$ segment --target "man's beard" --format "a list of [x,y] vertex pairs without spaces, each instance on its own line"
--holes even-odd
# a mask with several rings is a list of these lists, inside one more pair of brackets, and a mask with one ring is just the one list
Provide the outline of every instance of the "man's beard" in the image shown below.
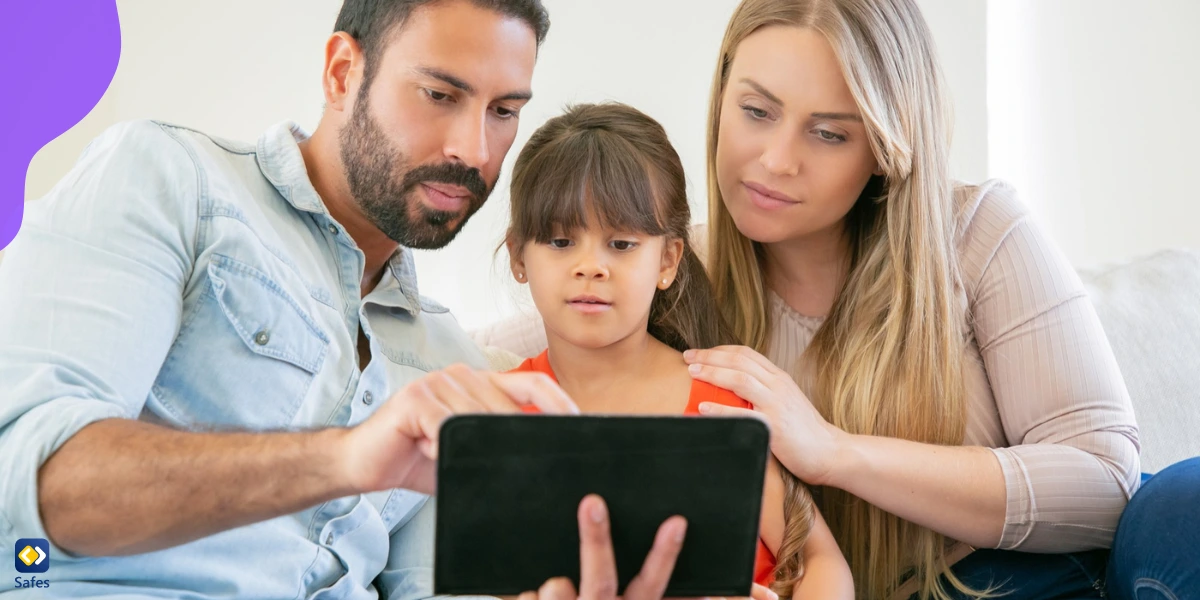
[[[390,239],[406,247],[420,249],[435,249],[443,247],[452,241],[468,220],[483,204],[491,190],[477,169],[451,162],[411,167],[402,152],[390,144],[368,109],[368,86],[364,85],[359,92],[352,118],[339,133],[341,161],[345,170],[351,194],[367,218]],[[466,207],[459,211],[443,211],[427,208],[416,195],[421,182],[433,182],[461,186],[470,192]]]

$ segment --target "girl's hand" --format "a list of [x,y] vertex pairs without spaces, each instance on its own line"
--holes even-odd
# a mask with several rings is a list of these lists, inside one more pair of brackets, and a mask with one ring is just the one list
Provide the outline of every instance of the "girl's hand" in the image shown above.
[[780,463],[798,478],[812,485],[826,485],[830,479],[840,443],[846,433],[827,423],[790,376],[757,352],[745,346],[722,346],[706,350],[689,350],[683,354],[693,378],[732,391],[754,406],[753,410],[736,408],[709,403],[700,404],[702,414],[717,416],[748,416],[761,419],[768,424],[771,434],[771,450]]

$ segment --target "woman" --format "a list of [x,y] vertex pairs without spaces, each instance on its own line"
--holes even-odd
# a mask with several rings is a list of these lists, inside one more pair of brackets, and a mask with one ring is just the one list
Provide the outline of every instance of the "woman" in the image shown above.
[[[734,391],[772,426],[772,450],[785,468],[820,491],[819,504],[849,562],[859,597],[957,598],[992,592],[1009,598],[1100,597],[1117,521],[1139,482],[1137,429],[1126,389],[1105,335],[1074,271],[1004,184],[954,185],[948,174],[949,112],[930,33],[912,0],[746,0],[734,11],[722,45],[710,104],[708,154],[710,217],[707,264],[726,316],[748,348],[726,347],[688,352],[694,378]],[[1107,591],[1124,598],[1149,570],[1129,569],[1116,548]],[[713,406],[708,414],[743,415],[745,410]],[[1168,481],[1158,497],[1182,493]],[[509,346],[527,353],[518,333]]]

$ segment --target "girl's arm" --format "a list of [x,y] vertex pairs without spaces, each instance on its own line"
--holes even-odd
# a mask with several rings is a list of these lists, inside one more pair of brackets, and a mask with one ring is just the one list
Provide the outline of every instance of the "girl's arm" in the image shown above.
[[793,590],[793,598],[797,600],[853,600],[854,596],[853,578],[848,565],[830,530],[819,511],[816,511],[812,529],[803,550],[804,574]]
[[[814,508],[814,518],[811,531],[802,552],[804,574],[793,589],[793,597],[798,600],[809,598],[824,600],[854,600],[853,579],[849,568],[832,533],[819,512]],[[778,558],[779,549],[782,544],[785,524],[783,510],[785,488],[781,475],[781,467],[773,456],[768,463],[761,528],[760,534],[767,548]]]

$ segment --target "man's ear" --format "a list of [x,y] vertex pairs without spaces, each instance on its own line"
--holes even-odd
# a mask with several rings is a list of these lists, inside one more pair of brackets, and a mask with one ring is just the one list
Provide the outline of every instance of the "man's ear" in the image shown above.
[[677,238],[673,238],[667,240],[664,246],[658,284],[659,289],[667,289],[675,281],[678,271],[679,265],[683,257],[685,246],[684,240]]
[[325,65],[322,74],[322,83],[326,107],[341,111],[346,110],[352,103],[361,83],[364,74],[365,58],[358,43],[348,33],[339,31],[333,34],[327,41],[325,49]]
[[523,258],[523,247],[518,247],[513,240],[510,238],[505,240],[505,245],[509,255],[510,261],[510,269],[513,275],[514,279],[523,284],[527,282],[527,277],[525,265]]

